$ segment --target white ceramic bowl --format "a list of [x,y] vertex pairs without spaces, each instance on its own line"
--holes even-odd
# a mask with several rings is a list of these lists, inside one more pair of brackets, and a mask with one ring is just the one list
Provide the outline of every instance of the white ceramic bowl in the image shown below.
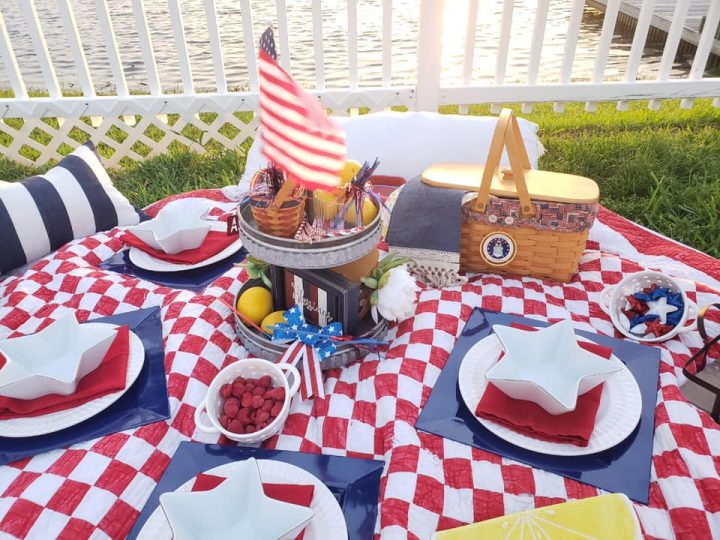
[[[248,358],[234,362],[219,372],[210,384],[206,398],[195,410],[195,423],[199,430],[208,433],[221,433],[230,439],[245,444],[254,444],[262,441],[280,432],[288,416],[291,399],[298,390],[300,382],[300,374],[296,368],[288,364],[275,364],[266,360],[254,358]],[[273,422],[261,430],[248,434],[238,434],[223,428],[219,421],[224,400],[220,394],[220,389],[224,384],[231,383],[238,377],[253,378],[259,378],[269,374],[275,387],[279,386],[285,388],[285,400],[280,413]],[[202,414],[206,410],[209,425],[204,422]],[[292,382],[288,381],[288,375],[292,375]]]
[[6,359],[6,363],[0,371],[0,396],[19,399],[33,399],[50,394],[69,395],[75,392],[80,380],[99,366],[117,335],[117,327],[113,325],[99,324],[79,324],[72,313],[60,318],[38,333],[0,341],[0,352]]
[[264,495],[258,464],[254,457],[241,462],[237,470],[218,486],[208,491],[187,492],[179,491],[160,494],[160,502],[173,532],[173,540],[197,540],[211,538],[284,540],[294,539],[314,516],[314,511],[309,508],[276,500]]
[[532,401],[553,415],[563,414],[574,410],[579,396],[601,384],[615,373],[623,369],[622,363],[614,356],[609,359],[602,358],[578,346],[572,323],[566,320],[534,332],[493,324],[493,330],[506,351],[505,357],[486,372],[485,377],[505,394],[515,399]]
[[204,220],[200,215],[189,215],[181,211],[165,208],[154,219],[138,224],[129,230],[141,240],[154,249],[159,250],[171,255],[184,251],[197,248],[203,243],[211,228],[211,223]]
[[[616,329],[630,339],[641,342],[660,342],[668,340],[681,333],[695,330],[697,326],[697,305],[689,299],[684,291],[676,281],[662,273],[650,271],[642,271],[628,276],[616,285],[606,287],[600,295],[599,304],[605,313],[609,315]],[[653,284],[670,289],[674,293],[680,293],[684,304],[684,311],[678,324],[669,332],[662,336],[641,336],[631,333],[628,325],[624,323],[622,310],[625,306],[627,295],[639,292]]]

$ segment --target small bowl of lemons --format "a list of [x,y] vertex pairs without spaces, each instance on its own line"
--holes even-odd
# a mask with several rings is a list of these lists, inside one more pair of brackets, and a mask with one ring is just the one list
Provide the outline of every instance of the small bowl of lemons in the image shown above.
[[271,337],[275,324],[285,322],[284,313],[285,309],[279,310],[274,310],[272,294],[269,288],[260,279],[254,280],[247,281],[237,294],[235,301],[236,318],[238,322],[251,329],[257,330]]

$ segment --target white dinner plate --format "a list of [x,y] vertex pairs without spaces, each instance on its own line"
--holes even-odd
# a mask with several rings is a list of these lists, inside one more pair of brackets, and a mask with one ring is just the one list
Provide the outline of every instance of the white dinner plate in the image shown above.
[[[242,243],[239,235],[238,239],[223,250],[215,255],[207,259],[195,264],[180,264],[168,262],[158,259],[139,249],[131,247],[129,253],[129,260],[136,266],[145,270],[157,272],[175,272],[199,268],[210,265],[223,260],[233,255],[242,248]],[[226,231],[226,223],[213,224],[212,231]]]
[[[125,387],[121,390],[100,397],[73,408],[37,416],[0,420],[0,436],[14,438],[38,436],[56,432],[78,424],[102,412],[124,395],[140,374],[145,360],[145,351],[142,341],[133,332],[129,332],[129,353]],[[116,327],[118,326],[107,323],[85,323],[91,327]]]
[[[496,335],[492,334],[477,343],[468,351],[461,364],[458,377],[458,385],[465,404],[480,423],[495,435],[519,447],[539,453],[563,456],[576,456],[597,453],[613,447],[625,440],[634,430],[640,419],[642,408],[642,397],[635,378],[624,364],[622,370],[616,373],[605,382],[597,415],[595,428],[586,447],[582,447],[568,443],[555,443],[534,438],[515,431],[498,423],[476,416],[475,411],[488,383],[484,373],[498,361],[503,349],[502,345]],[[562,421],[562,415],[558,415],[558,421]]]
[[[318,478],[306,471],[294,465],[279,461],[258,459],[257,462],[262,482],[305,485],[314,484],[313,498],[311,505],[314,515],[304,530],[304,540],[348,540],[347,528],[342,510],[332,493]],[[162,509],[159,505],[150,516],[138,534],[138,540],[172,540],[172,530]],[[226,478],[234,472],[240,462],[233,462],[205,471],[205,474],[213,475]],[[179,487],[176,491],[190,491],[194,483],[194,478]]]

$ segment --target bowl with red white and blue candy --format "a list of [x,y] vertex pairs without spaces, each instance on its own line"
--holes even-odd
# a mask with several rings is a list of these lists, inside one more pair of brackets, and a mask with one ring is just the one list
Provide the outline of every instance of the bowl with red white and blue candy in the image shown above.
[[684,312],[685,306],[681,293],[674,293],[668,288],[653,284],[634,294],[629,294],[625,296],[626,303],[619,316],[620,323],[633,334],[642,337],[661,337],[671,332],[680,322]]
[[667,340],[682,332],[696,329],[696,322],[693,314],[697,314],[697,306],[685,294],[677,281],[662,273],[651,271],[642,271],[625,277],[619,284],[607,287],[600,296],[599,301],[601,307],[611,318],[614,325],[622,334],[637,341],[656,342]]

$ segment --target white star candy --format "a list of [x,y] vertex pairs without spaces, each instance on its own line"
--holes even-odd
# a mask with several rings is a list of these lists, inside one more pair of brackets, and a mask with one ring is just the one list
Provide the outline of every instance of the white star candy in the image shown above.
[[168,254],[176,254],[186,250],[198,248],[206,238],[211,228],[211,223],[205,220],[208,209],[198,208],[190,210],[179,207],[167,207],[160,211],[154,219],[138,224],[128,230],[153,249],[161,250]]
[[69,395],[75,392],[79,380],[99,366],[117,334],[117,328],[80,325],[73,314],[66,314],[41,331],[31,335],[0,341],[0,352],[6,359],[6,363],[0,370],[0,396],[22,399],[32,399],[49,394]]
[[551,414],[561,414],[575,409],[578,396],[602,383],[614,373],[622,369],[622,364],[614,357],[608,360],[581,348],[577,343],[572,323],[566,320],[534,332],[494,324],[493,329],[505,349],[505,356],[485,373],[486,378],[511,398],[533,401]]
[[312,509],[270,498],[264,493],[257,463],[254,457],[239,463],[238,469],[224,481],[212,490],[199,492],[175,492],[165,493],[160,496],[160,503],[171,526],[174,540],[191,540],[264,539],[294,539],[314,514]]
[[655,315],[659,316],[660,323],[666,324],[667,319],[667,315],[674,312],[678,310],[677,306],[667,304],[667,297],[661,297],[655,301],[647,301],[648,308],[649,308],[645,315]]

